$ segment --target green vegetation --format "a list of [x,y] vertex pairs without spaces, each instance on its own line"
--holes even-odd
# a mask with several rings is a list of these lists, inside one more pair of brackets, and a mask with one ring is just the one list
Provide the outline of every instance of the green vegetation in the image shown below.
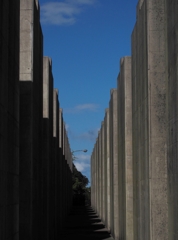
[[81,173],[81,172],[77,170],[76,166],[73,163],[73,174],[72,178],[73,196],[73,204],[76,205],[82,205],[89,204],[90,206],[91,192],[91,188],[87,186],[89,182],[88,178]]

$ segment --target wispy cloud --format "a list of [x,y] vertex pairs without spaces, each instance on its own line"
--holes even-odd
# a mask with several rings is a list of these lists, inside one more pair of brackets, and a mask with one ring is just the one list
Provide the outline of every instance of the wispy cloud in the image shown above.
[[80,162],[76,162],[75,165],[78,171],[84,172],[85,171],[90,168],[90,164],[88,163]]
[[78,105],[73,108],[64,109],[64,112],[67,113],[77,113],[83,111],[90,111],[95,112],[99,109],[99,105],[97,104],[93,104],[87,103],[89,104],[82,104]]
[[99,128],[91,129],[87,131],[80,134],[77,133],[70,129],[70,127],[68,127],[67,131],[69,135],[70,138],[74,140],[87,141],[91,142],[95,142],[98,135]]
[[86,161],[84,162],[90,161],[90,155],[84,154],[76,154],[76,160],[79,161]]
[[85,132],[78,136],[79,139],[84,140],[95,142],[96,140],[97,134],[98,136],[98,130],[100,129],[92,129],[94,130],[90,130],[86,132]]
[[67,132],[68,132],[70,128],[68,124],[65,124],[65,128]]
[[58,25],[72,25],[77,21],[77,17],[83,10],[84,12],[84,7],[93,5],[95,4],[97,0],[65,0],[58,2],[57,1],[51,2],[46,3],[41,6],[41,22],[49,24]]

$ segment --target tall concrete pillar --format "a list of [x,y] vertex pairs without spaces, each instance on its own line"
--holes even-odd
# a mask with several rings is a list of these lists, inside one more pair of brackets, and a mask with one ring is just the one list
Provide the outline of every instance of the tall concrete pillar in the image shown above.
[[91,182],[91,206],[94,208],[95,203],[94,202],[95,188],[95,183],[94,185],[95,180],[94,171],[95,171],[94,166],[94,149],[93,149],[90,162],[91,170],[91,176],[90,174]]
[[98,149],[99,143],[98,138],[97,136],[96,143],[96,150],[95,154],[96,164],[96,212],[99,213],[99,149],[98,151],[99,147]]
[[[92,200],[91,205],[96,212],[96,196],[97,192],[96,183],[96,172],[97,168],[96,161],[96,143],[95,143],[92,154],[92,158],[91,163],[92,161],[93,175],[91,172],[92,186],[93,186],[95,187],[91,187],[91,197],[93,197],[93,202]],[[94,173],[94,178],[93,176]]]
[[105,114],[104,124],[105,138],[104,148],[105,150],[105,160],[106,162],[105,169],[106,167],[105,172],[106,176],[105,178],[106,190],[105,194],[106,210],[105,208],[106,214],[106,218],[105,222],[108,229],[109,230],[111,229],[110,224],[110,217],[111,219],[110,212],[110,178],[111,178],[110,173],[110,148],[109,131],[109,109],[106,109]]
[[53,136],[53,86],[52,67],[52,63],[50,58],[44,56],[43,61],[43,165],[42,163],[43,171],[43,217],[44,235],[44,239],[49,239],[49,223],[50,217],[49,219],[50,211],[50,172],[51,174],[50,167],[50,163],[53,150],[52,142]]
[[41,28],[39,21],[39,10],[38,1],[30,0],[21,0],[20,3],[20,182],[20,214],[19,218],[20,228],[20,239],[39,239],[42,233],[42,222],[41,215],[42,209],[40,193],[41,193],[41,171],[42,153],[41,149],[42,129],[42,95],[43,87],[42,83],[43,71],[43,40]]
[[61,107],[59,110],[59,152],[60,170],[60,174],[59,172],[60,178],[60,226],[59,224],[60,230],[63,226],[63,224],[65,217],[65,186],[64,181],[65,177],[64,160],[65,162],[63,155],[63,113]]
[[100,131],[98,133],[98,213],[101,218],[102,210],[102,166],[101,151],[102,146],[101,143],[101,128]]
[[120,238],[123,239],[133,240],[133,179],[132,156],[132,102],[131,67],[131,57],[123,57],[120,62],[120,73],[118,77],[118,87],[117,85],[118,93],[118,141],[119,163],[119,220]]
[[177,1],[173,0],[174,1],[170,1],[166,1],[167,25],[167,36],[166,34],[167,40],[167,113],[168,127],[167,125],[168,133],[168,146],[167,144],[168,150],[168,216],[169,216],[168,220],[168,224],[169,240],[178,239],[178,211],[177,207],[178,199],[178,193],[177,189],[178,183],[178,156],[177,152],[178,146],[177,144],[178,140],[177,132],[178,126],[178,85],[177,81],[178,71],[178,23],[177,18],[178,6]]
[[54,159],[50,159],[53,161],[53,190],[53,211],[54,211],[53,215],[53,219],[51,219],[51,229],[52,233],[51,234],[51,238],[57,239],[59,237],[58,235],[58,231],[59,221],[58,221],[60,213],[59,208],[59,185],[58,186],[59,180],[59,150],[58,152],[59,144],[59,106],[58,95],[58,91],[59,90],[55,89],[53,91],[53,155]]
[[102,172],[101,174],[102,182],[102,200],[101,198],[102,206],[102,219],[104,223],[106,219],[106,203],[105,198],[106,192],[105,194],[106,190],[106,180],[105,167],[106,163],[105,154],[105,137],[104,120],[101,125],[101,147],[102,145],[101,153],[102,169],[101,168]]
[[134,204],[133,208],[134,216],[134,240],[146,240],[150,239],[157,240],[168,240],[168,217],[167,194],[167,168],[166,115],[166,73],[165,30],[165,1],[143,0],[138,2],[137,11],[137,19],[132,36],[132,87],[133,125],[133,174],[134,194],[133,192]]
[[0,6],[0,78],[0,239],[4,240],[9,239],[19,239],[19,18],[20,0],[8,1],[1,1]]
[[110,190],[111,194],[111,203],[110,201],[111,207],[111,220],[112,218],[111,225],[111,232],[115,239],[116,240],[120,239],[119,238],[119,188],[119,177],[118,173],[119,169],[118,170],[119,165],[118,160],[118,123],[117,102],[117,89],[112,89],[111,92],[111,96],[109,104],[110,128],[110,164],[111,188]]
[[97,186],[96,188],[97,184],[97,179],[96,181],[97,177],[97,166],[96,151],[96,142],[95,144],[93,154],[93,160],[94,168],[93,166],[94,170],[93,168],[94,174],[94,180],[93,185],[94,183],[94,188],[93,192],[94,194],[93,199],[94,197],[93,201],[93,204],[92,205],[96,212],[97,197]]

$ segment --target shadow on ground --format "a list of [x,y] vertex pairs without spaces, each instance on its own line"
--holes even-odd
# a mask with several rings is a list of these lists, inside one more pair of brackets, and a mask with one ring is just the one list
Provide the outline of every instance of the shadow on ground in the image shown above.
[[69,240],[73,239],[80,240],[114,240],[111,236],[107,229],[105,227],[101,220],[98,216],[90,206],[74,206],[67,220],[66,225],[61,232],[61,236],[60,239],[63,240]]

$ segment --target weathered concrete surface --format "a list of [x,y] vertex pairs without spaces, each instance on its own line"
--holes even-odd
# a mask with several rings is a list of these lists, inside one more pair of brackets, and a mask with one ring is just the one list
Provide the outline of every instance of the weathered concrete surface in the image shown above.
[[111,206],[110,205],[110,181],[111,177],[110,172],[110,153],[109,136],[110,136],[109,131],[109,109],[106,109],[105,112],[104,126],[105,134],[105,155],[106,167],[105,171],[106,177],[105,179],[106,183],[106,194],[105,198],[106,204],[106,221],[105,219],[106,226],[109,230],[110,232],[110,217],[111,219],[110,210]]
[[[97,139],[96,137],[96,141],[92,155],[93,158],[92,165],[94,169],[94,190],[92,187],[91,192],[91,197],[94,193],[94,203],[93,201],[92,205],[96,212],[98,212],[98,165],[97,150]],[[93,174],[91,177],[93,178]]]
[[[62,228],[71,207],[72,203],[72,194],[71,171],[69,171],[69,167],[67,162],[66,155],[63,153],[68,150],[66,150],[67,145],[66,144],[66,140],[65,140],[67,137],[65,127],[65,123],[64,123],[62,110],[60,107],[59,112],[59,157],[60,165],[61,167],[59,172],[60,176],[60,229]],[[64,180],[65,178],[65,182]]]
[[9,1],[10,0],[0,1],[0,239],[4,240],[9,239],[19,239],[19,70],[19,12],[20,4],[19,0]]
[[21,0],[20,3],[20,208],[19,212],[20,216],[19,220],[20,224],[20,239],[38,239],[43,234],[42,217],[41,218],[43,210],[41,202],[43,201],[41,192],[42,182],[42,170],[41,166],[42,160],[41,144],[42,134],[42,95],[43,87],[42,83],[43,73],[43,38],[39,21],[39,10],[38,1],[28,0]]
[[49,222],[50,218],[49,218],[51,210],[50,211],[51,202],[50,204],[51,180],[51,174],[55,174],[51,172],[51,162],[53,150],[52,140],[53,138],[53,85],[52,66],[52,62],[50,58],[48,57],[43,57],[43,199],[44,203],[43,206],[44,216],[43,220],[44,232],[44,239],[48,239],[50,234],[49,231],[49,227],[50,223]]
[[64,138],[64,144],[63,142],[64,148],[64,155],[65,163],[66,179],[66,190],[65,188],[66,195],[65,199],[66,209],[66,216],[67,216],[70,210],[71,204],[71,198],[70,193],[71,195],[71,190],[72,190],[70,186],[71,186],[71,182],[70,175],[71,174],[70,169],[70,165],[69,150],[70,152],[69,145],[68,137],[67,135],[66,124],[64,123],[63,131],[65,132],[63,132]]
[[178,13],[178,2],[174,0],[170,1],[166,0],[167,16],[167,74],[167,105],[168,109],[167,113],[168,125],[167,127],[168,131],[168,199],[169,221],[168,229],[169,233],[169,240],[178,239],[178,211],[177,207],[178,199],[178,193],[177,189],[178,183],[178,156],[177,152],[178,146],[177,144],[178,140],[177,132],[178,126],[178,104],[177,106],[178,100],[178,82],[177,84],[178,69],[178,17],[177,19]]
[[105,209],[104,194],[105,190],[104,181],[105,178],[104,173],[104,159],[105,161],[104,156],[104,122],[101,122],[101,128],[100,132],[101,142],[101,211],[100,215],[103,222],[105,221]]
[[96,143],[95,143],[91,157],[91,207],[92,205],[96,212],[96,199],[97,189],[96,185],[97,185],[96,179],[97,173],[96,175],[97,169],[97,164],[96,166],[97,161],[96,156]]
[[[60,180],[59,178],[60,184],[59,182],[60,194],[62,196],[64,196],[64,186],[63,182],[64,176],[64,167],[63,150],[63,113],[61,108],[59,108],[59,162],[60,166],[59,175]],[[59,222],[60,220],[59,228],[60,230],[63,226],[63,219],[65,219],[64,204],[64,198],[60,197],[59,202],[59,210],[60,212],[59,219],[60,217]]]
[[53,195],[54,197],[53,202],[54,208],[53,206],[54,213],[53,224],[52,228],[54,239],[60,238],[59,237],[59,229],[58,231],[60,224],[60,205],[59,207],[60,199],[60,193],[59,189],[60,185],[60,175],[59,177],[60,169],[60,165],[59,150],[58,152],[59,146],[59,108],[58,93],[58,89],[54,89],[53,92],[53,157],[54,155],[53,169],[54,179],[53,177],[54,190]]
[[102,166],[101,151],[101,128],[100,131],[98,133],[98,180],[99,182],[98,186],[99,184],[98,192],[99,196],[98,197],[98,214],[101,218],[102,210]]
[[99,150],[98,146],[99,146],[98,142],[98,138],[97,136],[96,147],[96,154],[95,152],[96,158],[96,166],[97,164],[96,169],[96,190],[97,188],[96,197],[96,211],[98,214],[99,208],[99,158],[98,156],[99,152],[98,148]]
[[119,168],[119,226],[120,231],[119,234],[120,239],[124,239],[133,240],[133,183],[132,152],[132,96],[131,73],[131,57],[123,57],[120,62],[120,73],[118,77],[118,87],[117,85],[118,93],[118,148],[119,156],[118,154]]
[[165,72],[166,67],[165,62],[166,57],[165,48],[165,5],[164,1],[147,0],[138,2],[137,13],[137,21],[132,36],[132,83],[133,129],[133,167],[134,191],[133,195],[134,201],[134,240],[146,240],[150,239],[157,240],[168,240],[168,217],[167,194],[167,166],[166,133],[166,76]]
[[109,120],[110,126],[110,154],[110,173],[112,177],[111,180],[111,203],[110,201],[111,207],[111,220],[112,218],[111,225],[111,232],[115,240],[119,240],[119,177],[118,173],[119,169],[118,170],[119,165],[118,160],[118,126],[117,101],[117,89],[112,89],[111,92],[111,96],[109,104],[109,110],[110,122]]
[[[64,184],[64,192],[65,198],[64,196],[65,202],[65,217],[69,214],[72,204],[72,168],[72,156],[71,152],[68,138],[67,134],[66,125],[65,127],[65,122],[63,122],[63,134],[62,132],[63,137],[62,142],[63,140],[63,151],[64,169],[64,175],[66,179],[65,183]],[[71,165],[71,169],[70,167]]]
[[102,218],[104,223],[106,222],[107,214],[107,198],[106,200],[107,189],[106,178],[107,180],[106,169],[107,159],[105,154],[106,138],[105,125],[105,121],[103,121],[102,124],[102,159],[103,165],[102,169],[103,181],[103,201],[102,199],[103,203],[103,216]]

